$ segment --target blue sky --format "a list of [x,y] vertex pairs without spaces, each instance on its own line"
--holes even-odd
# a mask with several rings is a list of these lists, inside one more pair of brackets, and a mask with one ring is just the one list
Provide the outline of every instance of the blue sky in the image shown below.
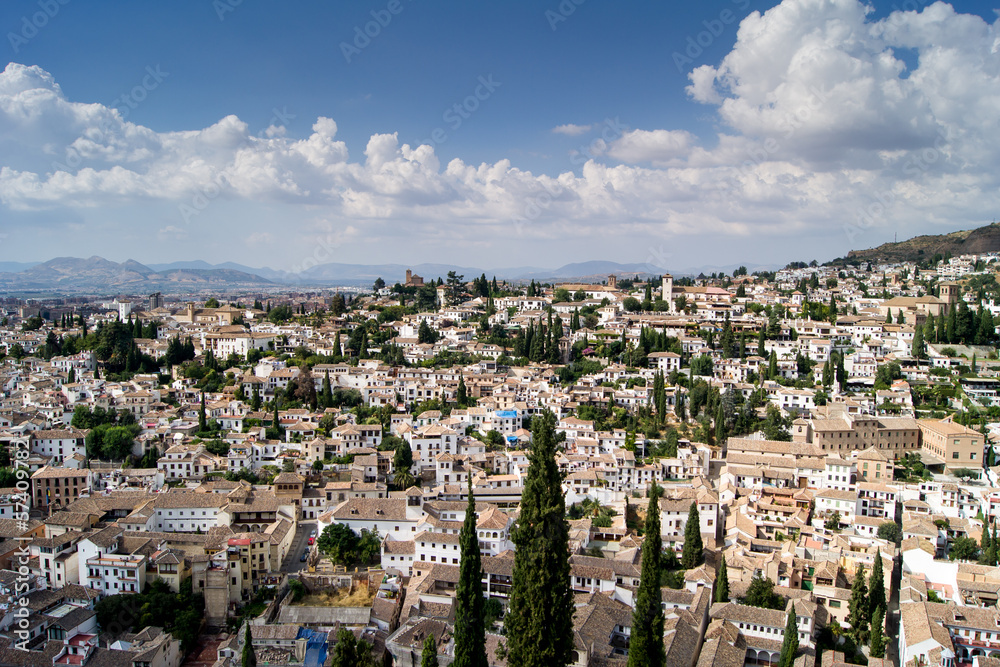
[[830,258],[893,238],[984,225],[996,214],[1000,90],[997,15],[986,2],[876,3],[869,8],[853,0],[715,1],[694,3],[528,2],[437,2],[414,0],[279,3],[226,0],[155,4],[38,0],[0,4],[1,48],[10,64],[0,76],[0,261],[100,254],[110,259],[158,262],[197,258],[295,270],[310,262],[445,262],[488,267],[559,264],[594,259],[655,264],[669,268]]

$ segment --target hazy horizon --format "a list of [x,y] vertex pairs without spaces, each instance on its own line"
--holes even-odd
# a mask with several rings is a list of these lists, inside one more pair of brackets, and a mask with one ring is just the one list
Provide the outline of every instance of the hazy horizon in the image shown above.
[[676,269],[830,259],[892,240],[978,227],[994,219],[1000,198],[997,167],[1000,162],[1000,34],[996,12],[985,2],[859,2],[855,0],[724,1],[652,6],[641,12],[584,0],[447,6],[390,0],[358,5],[263,5],[222,1],[178,6],[5,3],[0,9],[8,64],[0,75],[0,262],[43,262],[62,255],[156,264],[198,260],[288,271],[323,263],[559,268],[565,264],[596,260]]

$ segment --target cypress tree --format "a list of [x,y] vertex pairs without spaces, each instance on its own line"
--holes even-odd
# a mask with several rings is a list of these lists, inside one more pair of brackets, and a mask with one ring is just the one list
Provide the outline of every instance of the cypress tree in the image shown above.
[[715,584],[714,597],[714,603],[729,602],[729,586],[726,560],[723,554],[720,558],[720,566],[717,572]]
[[767,354],[765,348],[765,343],[766,337],[765,332],[765,328],[762,326],[758,334],[757,349],[757,355],[764,358]]
[[984,520],[980,541],[980,559],[983,564],[990,564],[988,552],[992,544],[992,540],[990,535],[988,522]]
[[205,407],[205,400],[204,391],[201,392],[199,415],[199,431],[203,432],[207,430],[207,423]]
[[911,356],[918,359],[922,359],[926,357],[923,328],[918,325],[915,329],[914,335],[911,346]]
[[329,371],[327,370],[324,375],[324,379],[322,387],[321,399],[321,403],[324,408],[329,408],[333,406],[332,388],[330,378]]
[[456,396],[457,401],[460,407],[465,407],[468,403],[468,397],[466,385],[465,385],[463,376],[460,376]]
[[242,667],[256,667],[257,661],[252,642],[251,629],[249,621],[246,623],[246,627],[243,650],[242,648],[241,663]]
[[425,639],[422,650],[420,667],[438,667],[439,663],[438,662],[436,641],[433,635],[428,635]]
[[882,561],[880,551],[877,551],[875,561],[868,581],[869,595],[869,612],[872,613],[878,608],[886,609],[885,585]]
[[632,622],[632,631],[629,644],[628,667],[663,667],[665,660],[665,653],[663,641],[664,623],[660,585],[662,566],[661,552],[662,546],[659,499],[661,489],[654,483],[649,493],[649,500],[645,524],[645,539],[642,545],[642,559],[640,583],[638,588]]
[[485,646],[485,602],[482,592],[482,565],[477,530],[477,519],[471,474],[468,479],[468,504],[465,518],[460,535],[461,560],[460,565],[460,576],[456,592],[456,610],[454,634],[454,666],[459,667],[489,667]]
[[786,626],[779,659],[778,663],[778,667],[793,667],[796,653],[799,645],[797,624],[795,607],[793,602],[788,612]]
[[775,350],[771,350],[768,367],[768,372],[767,370],[769,380],[774,380],[778,375],[777,356]]
[[562,476],[556,463],[555,417],[550,411],[533,419],[532,426],[532,443],[528,454],[529,466],[524,485],[518,522],[512,536],[516,547],[511,596],[505,623],[507,634],[508,667],[564,667],[569,663],[573,645],[573,595],[570,584],[569,551],[569,528],[565,516],[565,499],[561,488]]
[[872,618],[871,633],[871,637],[869,645],[869,651],[870,657],[879,658],[883,658],[885,654],[885,639],[883,627],[884,625],[884,610],[881,606],[877,607]]
[[726,432],[724,414],[721,403],[717,410],[715,418],[715,433],[716,445],[721,446],[725,442]]
[[700,529],[700,517],[696,501],[692,501],[689,510],[689,514],[685,528],[685,537],[683,546],[681,563],[683,568],[688,569],[696,567],[703,562],[703,546]]
[[1000,540],[998,537],[997,523],[994,521],[991,545],[991,549],[992,565],[998,565],[998,560],[1000,560]]
[[848,633],[858,645],[866,643],[868,625],[870,621],[870,608],[868,602],[868,593],[863,566],[859,564],[855,573],[849,604],[849,613],[847,621],[851,625]]

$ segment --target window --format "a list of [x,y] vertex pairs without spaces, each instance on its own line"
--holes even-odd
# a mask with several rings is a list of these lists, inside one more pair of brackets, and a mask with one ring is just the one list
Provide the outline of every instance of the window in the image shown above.
[[832,608],[840,608],[842,603],[838,600],[830,600],[828,605]]

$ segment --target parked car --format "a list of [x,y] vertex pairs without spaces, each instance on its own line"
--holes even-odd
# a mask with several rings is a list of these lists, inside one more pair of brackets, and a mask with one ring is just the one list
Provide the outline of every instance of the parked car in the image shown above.
[[309,552],[307,548],[302,554],[300,558],[300,562],[306,562],[308,558]]
[[313,545],[315,541],[315,537],[314,536],[310,536],[307,541],[307,542],[309,545]]

